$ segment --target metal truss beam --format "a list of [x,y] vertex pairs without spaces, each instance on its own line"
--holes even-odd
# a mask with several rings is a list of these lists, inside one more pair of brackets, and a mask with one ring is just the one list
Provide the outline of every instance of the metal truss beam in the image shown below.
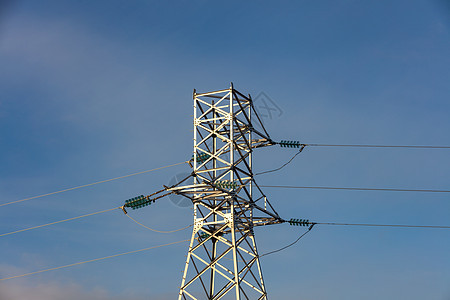
[[[281,219],[254,180],[252,168],[252,153],[255,148],[269,146],[274,144],[256,112],[251,97],[238,92],[232,85],[229,89],[197,94],[194,89],[194,145],[193,170],[194,184],[174,186],[166,190],[191,199],[194,206],[194,226],[190,243],[178,299],[264,299],[268,299],[262,274],[253,227],[281,223]],[[264,206],[259,205],[263,200]]]

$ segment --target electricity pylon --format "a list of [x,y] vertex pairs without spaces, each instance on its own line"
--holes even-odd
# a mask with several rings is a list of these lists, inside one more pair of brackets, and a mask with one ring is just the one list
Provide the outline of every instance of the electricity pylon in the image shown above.
[[279,223],[283,222],[255,181],[252,169],[252,153],[254,149],[274,144],[257,114],[250,95],[246,96],[235,90],[232,84],[229,89],[197,94],[194,89],[194,153],[192,162],[194,183],[190,185],[176,185],[166,190],[192,199],[194,212],[194,224],[178,299],[268,299],[260,264],[259,256],[254,235],[254,227]]

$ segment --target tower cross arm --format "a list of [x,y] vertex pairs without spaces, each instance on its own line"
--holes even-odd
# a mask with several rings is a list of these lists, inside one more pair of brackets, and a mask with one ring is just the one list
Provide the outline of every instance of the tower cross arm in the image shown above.
[[258,148],[270,146],[276,145],[276,142],[275,142],[269,138],[262,138],[258,139],[253,139],[251,144],[251,148]]
[[253,227],[263,226],[270,225],[281,224],[285,222],[284,220],[280,218],[263,217],[257,218],[259,217],[254,217],[253,220]]
[[253,226],[263,226],[267,225],[280,224],[285,222],[278,214],[278,213],[274,211],[270,211],[258,205],[254,204],[253,209],[257,210],[265,214],[265,216],[253,216],[252,221],[253,219]]

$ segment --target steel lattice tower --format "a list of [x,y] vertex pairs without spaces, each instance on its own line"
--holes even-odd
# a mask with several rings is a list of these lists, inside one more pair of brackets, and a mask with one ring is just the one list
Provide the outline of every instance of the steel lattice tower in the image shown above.
[[255,182],[252,169],[252,155],[253,149],[274,144],[264,127],[255,109],[250,95],[246,96],[237,91],[231,85],[229,89],[198,94],[194,89],[194,153],[192,162],[194,183],[190,185],[177,185],[166,190],[190,198],[194,207],[194,225],[178,299],[268,299],[265,287],[254,235],[254,227],[258,226],[281,223],[282,220],[270,204],[262,191]]

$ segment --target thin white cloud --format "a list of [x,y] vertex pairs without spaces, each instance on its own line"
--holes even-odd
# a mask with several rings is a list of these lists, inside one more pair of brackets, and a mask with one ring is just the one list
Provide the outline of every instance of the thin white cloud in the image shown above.
[[[89,289],[75,282],[61,283],[55,281],[47,282],[41,282],[30,279],[11,279],[13,280],[2,282],[0,284],[0,299],[3,300],[140,300],[149,299],[149,295],[133,295],[129,293],[124,293],[120,295],[115,295],[101,287],[96,287]],[[156,296],[152,299],[158,300],[173,299],[168,295]]]
[[0,293],[0,299],[9,300],[22,300],[26,299],[41,300],[63,300],[61,299],[70,300],[80,299],[103,300],[110,299],[106,291],[101,289],[95,289],[91,291],[84,291],[82,287],[76,284],[71,284],[61,285],[54,283],[50,283],[34,285],[13,283],[3,284]]

